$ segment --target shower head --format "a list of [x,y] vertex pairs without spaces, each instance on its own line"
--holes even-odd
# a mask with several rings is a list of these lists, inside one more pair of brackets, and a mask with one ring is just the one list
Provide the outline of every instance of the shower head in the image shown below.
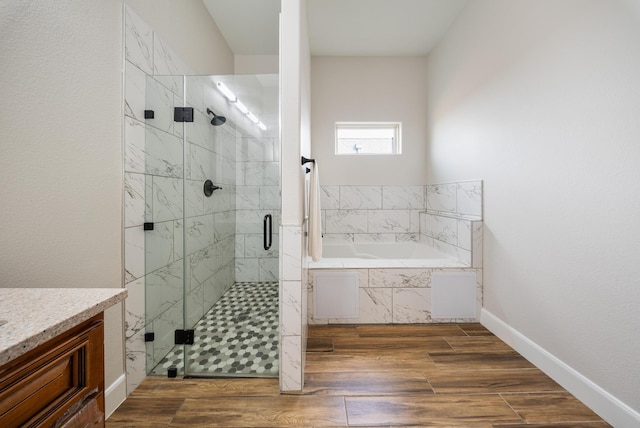
[[226,117],[216,115],[213,111],[208,108],[207,109],[207,113],[213,115],[213,117],[211,121],[212,126],[219,126],[225,123],[226,121]]

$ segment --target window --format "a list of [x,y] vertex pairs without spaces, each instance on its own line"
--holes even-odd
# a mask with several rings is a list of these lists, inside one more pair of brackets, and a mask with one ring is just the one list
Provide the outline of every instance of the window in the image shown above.
[[397,122],[337,122],[335,127],[336,131],[336,154],[341,155],[388,155],[401,154],[401,146],[400,142],[401,132],[401,123]]

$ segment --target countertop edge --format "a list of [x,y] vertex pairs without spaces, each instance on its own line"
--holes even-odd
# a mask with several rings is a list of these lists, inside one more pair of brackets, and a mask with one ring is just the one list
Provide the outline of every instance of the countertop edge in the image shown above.
[[97,298],[95,304],[86,307],[80,310],[75,314],[57,323],[45,326],[37,333],[25,338],[18,342],[4,349],[0,349],[0,367],[21,356],[61,334],[113,306],[120,302],[124,301],[128,295],[128,290],[124,288],[112,288],[104,289],[82,289],[84,292],[94,290],[109,290],[115,293],[107,298]]

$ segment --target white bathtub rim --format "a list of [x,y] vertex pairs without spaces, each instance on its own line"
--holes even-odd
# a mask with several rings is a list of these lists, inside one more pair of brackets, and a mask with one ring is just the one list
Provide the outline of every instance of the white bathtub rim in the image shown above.
[[308,269],[314,269],[361,268],[469,268],[469,266],[454,259],[378,259],[334,258],[336,259],[328,258],[314,262],[309,260]]
[[424,242],[409,241],[393,242],[382,241],[380,242],[359,242],[337,241],[323,242],[323,253],[325,258],[345,258],[368,259],[439,259],[456,258]]
[[[464,263],[452,256],[444,253],[429,245],[419,242],[366,242],[361,243],[343,242],[328,242],[323,245],[324,248],[345,247],[354,256],[346,257],[325,257],[315,262],[309,259],[308,268],[313,269],[358,268],[466,268],[470,267],[468,264]],[[428,249],[428,253],[433,253],[436,257],[418,258],[386,258],[369,253],[365,253],[367,258],[357,257],[358,255],[363,253],[363,247],[369,250],[377,245],[386,250],[390,247],[418,248],[423,247]],[[331,253],[330,251],[323,251],[324,254]]]

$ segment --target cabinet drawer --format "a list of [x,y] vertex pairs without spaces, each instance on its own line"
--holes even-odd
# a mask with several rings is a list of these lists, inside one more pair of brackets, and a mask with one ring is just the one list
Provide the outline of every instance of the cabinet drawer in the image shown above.
[[[98,316],[29,352],[19,359],[8,364],[0,369],[0,427],[23,426],[47,426],[60,420],[64,415],[82,406],[85,399],[102,391],[103,387],[102,362],[103,332],[102,317]],[[97,404],[104,410],[104,401]]]

